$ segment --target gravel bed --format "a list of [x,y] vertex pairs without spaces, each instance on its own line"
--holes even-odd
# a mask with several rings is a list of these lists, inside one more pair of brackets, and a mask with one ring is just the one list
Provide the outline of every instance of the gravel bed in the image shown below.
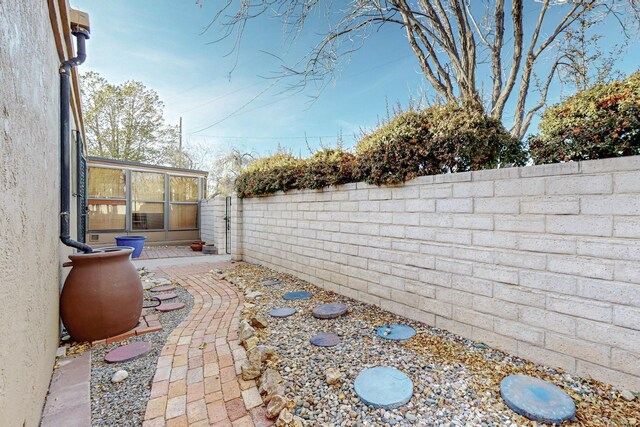
[[[392,314],[372,305],[363,303],[329,292],[289,275],[278,273],[263,267],[242,264],[223,272],[217,271],[246,293],[257,291],[263,295],[245,305],[249,313],[257,312],[269,320],[267,329],[257,329],[261,343],[276,346],[278,357],[270,363],[285,378],[289,409],[312,425],[333,426],[425,425],[429,426],[516,426],[536,424],[512,412],[501,399],[499,389],[500,380],[510,374],[521,373],[552,381],[571,395],[577,405],[577,420],[564,425],[602,426],[607,425],[635,425],[640,422],[640,401],[628,402],[620,397],[620,391],[608,385],[566,374],[559,370],[535,364],[439,329]],[[414,384],[414,395],[410,402],[397,410],[374,409],[360,402],[353,389],[353,382],[360,370],[381,365],[394,367],[409,375]],[[418,332],[414,338],[401,342],[382,339],[375,334],[377,326],[390,323],[408,324]],[[350,311],[340,319],[320,320],[311,316],[313,307],[328,302],[346,303]],[[308,340],[318,332],[332,332],[341,336],[341,344],[332,348],[313,347]],[[285,306],[296,308],[299,312],[290,317],[281,319],[268,316],[271,309]],[[281,296],[288,291],[308,291],[315,295],[309,300],[285,301]],[[343,372],[343,379],[337,385],[328,385],[325,379],[328,368],[335,368]],[[270,279],[281,280],[281,285],[265,287],[258,282]]]
[[[143,421],[158,358],[169,334],[188,314],[193,306],[193,297],[183,288],[176,284],[174,292],[178,297],[168,302],[185,302],[185,308],[173,312],[161,313],[149,308],[150,313],[157,314],[163,327],[162,331],[146,334],[115,343],[92,348],[91,393],[92,427],[109,426],[141,426]],[[104,361],[104,356],[111,350],[125,344],[132,343],[138,341],[145,341],[151,344],[152,350],[143,356],[124,363],[109,364]],[[124,381],[112,384],[111,379],[114,373],[121,369],[126,370],[129,375]],[[153,294],[145,290],[145,298]],[[145,305],[151,304],[145,300]]]

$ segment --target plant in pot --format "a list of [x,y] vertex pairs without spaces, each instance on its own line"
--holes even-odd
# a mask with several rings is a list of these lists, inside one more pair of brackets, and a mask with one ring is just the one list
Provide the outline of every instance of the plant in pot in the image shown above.
[[192,242],[191,246],[190,246],[193,251],[202,251],[203,245],[205,245],[206,242],[205,242],[201,240],[197,240]]

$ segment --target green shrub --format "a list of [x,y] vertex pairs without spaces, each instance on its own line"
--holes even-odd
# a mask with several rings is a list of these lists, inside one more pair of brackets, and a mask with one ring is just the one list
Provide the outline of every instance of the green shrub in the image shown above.
[[236,190],[239,197],[248,197],[288,190],[298,188],[298,182],[303,172],[303,161],[295,158],[289,153],[280,151],[275,154],[270,156],[260,158],[249,165],[246,169],[242,170],[236,179]]
[[469,106],[446,105],[432,107],[420,113],[411,111],[399,115],[387,124],[361,139],[356,146],[357,160],[356,177],[372,184],[396,184],[423,175],[493,168],[509,163],[523,165],[527,158],[521,143],[506,131],[500,121],[486,116],[480,108]]
[[543,113],[538,135],[530,136],[529,141],[531,156],[536,164],[550,163],[574,160],[583,160],[640,154],[640,70],[627,79],[606,84],[599,84],[580,92],[563,102],[549,108]]
[[302,168],[302,174],[298,182],[298,188],[303,188],[318,189],[333,185],[338,185],[353,182],[353,171],[355,160],[355,156],[338,148],[331,149],[325,148],[318,152],[308,159],[304,161]]

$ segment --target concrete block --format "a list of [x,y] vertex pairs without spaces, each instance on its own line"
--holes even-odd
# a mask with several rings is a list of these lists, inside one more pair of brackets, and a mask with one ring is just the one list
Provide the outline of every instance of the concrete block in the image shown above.
[[398,225],[380,225],[380,236],[403,238],[405,237],[405,227]]
[[628,156],[626,157],[622,157],[584,161],[580,162],[580,169],[584,174],[593,173],[629,171],[636,171],[640,170],[640,156]]
[[556,368],[560,368],[570,373],[575,372],[576,368],[576,359],[571,356],[553,351],[523,342],[518,342],[518,355],[534,362],[542,365]]
[[547,331],[552,331],[569,336],[575,336],[576,330],[576,322],[573,317],[546,310],[541,308],[526,306],[519,307],[519,315],[518,320],[522,323],[543,329]]
[[518,305],[493,298],[486,297],[478,295],[474,295],[473,300],[473,309],[480,312],[492,315],[498,318],[514,320],[518,320]]
[[639,377],[640,377],[640,349],[635,352],[631,352],[614,348],[611,354],[611,368]]
[[494,319],[494,332],[498,333],[498,334],[513,338],[519,341],[527,342],[539,346],[544,345],[544,333],[542,330],[525,325],[521,323],[509,320],[499,319]]
[[613,174],[614,184],[614,193],[618,194],[621,193],[640,193],[640,174],[637,170],[633,172]]
[[581,278],[578,281],[578,289],[577,294],[581,297],[591,299],[597,301],[603,301],[625,305],[629,305],[640,308],[640,286],[633,284],[604,280],[600,280]]
[[474,264],[474,277],[492,281],[511,284],[518,284],[518,270],[504,267],[485,265],[487,264]]
[[452,197],[452,184],[441,184],[437,185],[436,184],[432,185],[420,186],[420,199],[434,199]]
[[577,251],[578,255],[589,256],[599,258],[634,261],[640,261],[640,240],[618,239],[578,239],[577,246]]
[[501,168],[499,169],[481,170],[472,172],[472,181],[498,181],[505,180],[505,181],[514,179],[519,178],[519,172],[521,168]]
[[521,271],[519,274],[519,282],[521,286],[532,289],[536,289],[556,293],[575,295],[577,292],[577,278],[573,276],[541,272],[529,271]]
[[613,235],[616,237],[633,238],[640,239],[640,217],[636,217],[628,216],[630,217],[621,216],[619,217],[614,217]]
[[520,204],[520,212],[524,214],[536,214],[559,215],[567,215],[574,214],[576,215],[580,213],[580,201],[579,197],[556,196],[547,196],[543,197],[522,197]]
[[547,271],[554,272],[584,277],[586,277],[613,280],[613,263],[604,260],[600,260],[589,258],[571,256],[553,255],[548,256]]
[[405,207],[405,200],[384,200],[379,202],[380,211],[385,212],[392,212],[394,213],[405,212],[406,208]]
[[546,229],[548,233],[557,234],[585,236],[599,236],[608,237],[612,235],[613,231],[613,217],[609,216],[572,215],[571,215],[550,215],[546,217]]
[[436,322],[435,326],[440,329],[450,332],[450,333],[465,337],[469,337],[472,335],[473,327],[467,324],[461,323],[457,321],[439,316],[436,316]]
[[407,292],[420,296],[428,298],[436,298],[436,287],[432,285],[427,284],[423,282],[411,281],[406,281],[404,287]]
[[418,213],[402,213],[398,212],[393,214],[393,219],[391,223],[401,225],[409,225],[416,226],[420,225],[420,217]]
[[473,245],[476,246],[496,248],[507,249],[517,249],[518,234],[514,233],[483,231],[473,231]]
[[523,167],[520,171],[520,176],[524,178],[531,177],[546,176],[565,175],[576,174],[580,172],[580,166],[578,162],[569,162],[567,163],[557,163]]
[[613,312],[612,305],[595,301],[572,297],[558,297],[550,295],[547,298],[547,304],[546,306],[548,310],[573,316],[583,318],[609,323],[613,321]]
[[489,215],[460,214],[452,216],[454,229],[455,228],[477,230],[493,230],[494,227],[493,216]]
[[531,178],[527,179],[522,178],[518,179],[495,181],[495,196],[500,197],[527,196],[531,196],[544,195],[545,189],[545,183],[544,178]]
[[583,175],[581,176],[559,177],[546,178],[546,193],[550,195],[569,195],[592,194],[611,194],[613,190],[613,180],[611,175]]
[[391,189],[392,197],[394,199],[400,199],[398,200],[405,199],[412,200],[419,199],[420,195],[420,190],[419,186],[415,185],[409,185],[405,184],[399,187],[395,187]]
[[480,279],[475,277],[470,278],[465,276],[452,276],[450,283],[452,288],[462,291],[483,296],[490,297],[493,295],[493,289],[494,283],[489,280]]
[[[433,242],[434,243],[421,243],[420,250],[422,254],[447,257],[453,257],[453,249],[450,245]],[[414,230],[410,230],[411,233]],[[434,237],[435,235],[435,229],[434,231]],[[432,238],[427,240],[433,240]]]
[[425,298],[420,299],[420,310],[450,319],[452,315],[452,304],[439,301],[433,299]]
[[406,212],[435,212],[435,205],[436,207],[435,199],[421,199],[415,198],[417,199],[412,199],[406,200]]
[[494,264],[494,253],[493,249],[478,247],[456,247],[455,250],[455,258],[463,260],[474,261],[487,264]]
[[434,183],[462,182],[471,181],[471,172],[460,172],[456,173],[448,173],[444,174],[434,175]]
[[640,267],[637,263],[621,262],[616,262],[614,269],[614,276],[615,280],[620,281],[633,283],[640,284]]
[[440,286],[449,287],[451,286],[452,274],[447,272],[441,272],[427,269],[419,270],[419,281],[427,284]]
[[473,212],[477,214],[518,214],[520,211],[520,199],[516,197],[494,197],[492,198],[478,198],[474,199]]
[[535,233],[544,233],[545,229],[545,215],[493,215],[495,227],[495,231],[509,231]]
[[572,356],[579,359],[586,360],[605,366],[609,366],[610,360],[610,353],[611,349],[609,346],[556,334],[552,333],[546,333],[546,339],[545,348],[560,353]]
[[581,213],[589,215],[629,215],[636,216],[640,215],[640,197],[636,194],[620,194],[609,196],[582,196],[580,201]]
[[392,198],[391,189],[389,188],[371,188],[373,189],[369,189],[369,200],[388,200]]
[[466,199],[436,199],[436,212],[440,212],[463,213],[469,213],[473,212],[473,200],[468,198]]
[[586,378],[593,378],[603,382],[613,384],[623,389],[640,390],[640,378],[596,364],[577,359],[576,362],[576,374]]
[[494,189],[493,182],[489,181],[482,181],[478,182],[469,182],[455,183],[453,186],[453,197],[456,198],[485,197],[492,197],[494,194]]
[[493,325],[494,317],[490,315],[484,314],[477,311],[472,310],[454,305],[453,314],[453,320],[473,326],[488,330],[493,330]]
[[473,295],[469,293],[449,288],[443,287],[435,287],[436,299],[440,301],[453,304],[454,316],[455,320],[455,312],[456,308],[466,307],[471,308],[473,304]]
[[544,270],[546,265],[546,256],[541,254],[527,253],[512,251],[496,251],[495,256],[495,263],[498,265],[534,270]]
[[470,245],[472,240],[472,235],[470,231],[462,230],[452,230],[444,231],[436,230],[435,236],[434,240],[437,242],[459,244],[464,245]]
[[640,307],[620,306],[613,306],[613,323],[616,325],[635,330],[640,332]]
[[610,324],[597,322],[578,318],[577,323],[576,336],[582,339],[633,352],[637,352],[640,347],[640,334],[633,330],[616,326]]
[[473,272],[473,264],[469,262],[462,261],[450,259],[436,258],[435,261],[435,270],[440,271],[449,272],[458,275],[471,276]]
[[545,253],[568,254],[575,254],[577,251],[577,239],[574,237],[568,237],[530,234],[532,235],[519,235],[517,241],[517,245],[518,249],[525,251]]
[[524,288],[517,286],[495,283],[493,289],[493,297],[502,300],[522,305],[544,308],[545,306],[545,301],[546,297],[544,293],[540,292],[534,292]]

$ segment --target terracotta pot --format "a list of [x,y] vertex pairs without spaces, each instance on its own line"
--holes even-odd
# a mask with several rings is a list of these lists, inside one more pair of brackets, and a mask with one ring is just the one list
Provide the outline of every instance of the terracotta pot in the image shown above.
[[191,246],[190,246],[193,251],[202,251],[203,244],[207,243],[201,240],[197,240],[197,241],[192,242]]
[[62,320],[72,338],[77,341],[93,341],[108,338],[128,331],[136,327],[142,312],[143,300],[143,288],[138,272],[129,259],[132,249],[109,249],[92,253],[70,255],[72,268],[65,282],[60,301],[60,311]]

